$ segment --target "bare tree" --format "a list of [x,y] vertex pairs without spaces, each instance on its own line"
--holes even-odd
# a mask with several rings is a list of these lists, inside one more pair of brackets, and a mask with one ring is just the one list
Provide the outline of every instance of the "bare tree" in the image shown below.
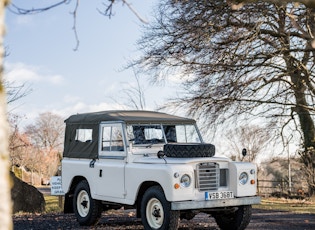
[[47,150],[48,152],[54,150],[61,150],[63,141],[64,133],[64,123],[62,118],[58,115],[54,114],[50,112],[40,113],[36,120],[34,125],[30,125],[26,127],[26,133],[30,138],[32,143],[40,149]]
[[9,139],[10,160],[12,168],[17,168],[22,170],[22,173],[25,170],[31,173],[31,184],[35,184],[34,179],[34,175],[38,175],[42,178],[48,178],[54,175],[60,162],[64,131],[63,119],[59,116],[48,112],[46,113],[40,114],[36,120],[34,125],[30,125],[26,127],[26,132],[24,133],[20,132],[19,125],[20,118],[17,116],[10,116],[10,123],[11,127]]
[[[263,117],[277,122],[283,135],[287,127],[293,127],[301,133],[301,141],[305,150],[315,146],[315,128],[314,124],[315,106],[315,51],[314,47],[315,19],[315,8],[309,8],[303,4],[259,2],[244,4],[238,11],[232,8],[229,1],[180,1],[164,0],[159,3],[155,22],[147,27],[147,32],[139,42],[139,46],[144,53],[143,57],[134,63],[142,69],[151,73],[155,81],[160,80],[163,73],[180,73],[186,93],[173,101],[175,105],[187,108],[191,115],[205,119],[208,124],[216,127],[220,124],[242,118],[249,119],[255,117]],[[303,162],[310,162],[313,156],[305,152],[301,157],[309,159]]]
[[[272,145],[273,147],[272,141],[275,135],[274,131],[272,129],[271,125],[265,126],[265,127],[257,125],[242,125],[242,126],[226,131],[226,141],[232,150],[233,152],[232,157],[240,161],[246,161],[253,162],[257,163],[257,159],[263,154],[270,153],[272,150]],[[247,156],[242,156],[241,154],[244,147],[247,151]]]
[[23,162],[24,158],[22,152],[23,152],[25,148],[27,148],[32,145],[27,137],[27,136],[22,134],[19,129],[19,126],[20,116],[11,114],[9,117],[10,130],[9,139],[9,147],[10,159],[11,167],[16,166],[26,166]]
[[[47,179],[56,174],[58,166],[60,162],[60,146],[56,146],[53,148],[47,147],[43,148],[43,146],[37,142],[32,140],[26,133],[21,133],[16,125],[11,121],[10,123],[11,127],[10,140],[9,138],[10,161],[13,173],[17,171],[14,169],[19,169],[22,173],[22,175],[24,171],[30,172],[31,176],[31,180],[29,181],[32,185],[36,184],[34,180],[34,175],[37,175],[41,178]],[[20,179],[24,180],[23,174]],[[34,145],[35,142],[38,145]]]
[[7,104],[10,104],[28,95],[32,91],[31,89],[26,83],[18,84],[14,82],[12,82],[4,81],[4,87],[6,88],[7,94]]
[[[134,77],[136,81],[134,82],[129,82],[125,85],[121,91],[121,95],[126,99],[126,103],[125,104],[128,109],[144,110],[146,107],[146,102],[145,91],[143,85],[141,85],[141,81],[139,76],[134,70]],[[118,102],[114,97],[113,99],[116,103],[120,104],[122,102]]]
[[21,169],[22,173],[21,178],[19,178],[23,180],[23,170],[27,170],[31,171],[32,176],[31,177],[31,184],[33,184],[33,172],[38,171],[38,167],[42,165],[43,161],[41,156],[38,151],[32,144],[29,137],[25,133],[21,133],[19,129],[20,124],[19,126],[20,116],[10,114],[9,119],[10,128],[9,143],[9,147],[10,161],[11,167],[13,172],[16,172],[15,168]]

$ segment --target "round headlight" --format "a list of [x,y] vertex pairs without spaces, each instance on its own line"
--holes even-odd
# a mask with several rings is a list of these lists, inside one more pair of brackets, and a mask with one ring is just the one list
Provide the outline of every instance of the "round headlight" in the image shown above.
[[191,179],[189,175],[185,174],[181,177],[180,181],[180,185],[183,187],[189,187],[191,183]]
[[248,179],[248,174],[246,172],[242,172],[239,177],[239,182],[240,184],[245,185],[247,183]]

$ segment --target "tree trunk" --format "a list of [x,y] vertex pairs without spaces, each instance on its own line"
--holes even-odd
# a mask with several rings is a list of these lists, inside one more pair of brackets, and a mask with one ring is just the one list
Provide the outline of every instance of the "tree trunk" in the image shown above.
[[3,84],[3,62],[4,50],[3,41],[5,29],[4,17],[5,11],[5,7],[8,1],[4,0],[0,2],[0,205],[0,230],[8,230],[12,229],[12,222],[11,215],[12,211],[11,202],[11,190],[9,172],[9,142],[9,127],[7,119],[6,100],[6,95],[5,90]]
[[298,116],[304,141],[303,140],[304,150],[300,154],[301,158],[300,159],[303,164],[303,170],[305,173],[309,188],[309,194],[311,195],[315,194],[315,171],[314,173],[315,165],[315,150],[314,152],[315,144],[315,128],[314,121],[310,113],[307,109],[308,105],[305,92],[306,88],[304,84],[303,78],[303,74],[293,61],[288,61],[287,64],[290,65],[288,69],[291,74],[290,74],[293,85],[294,94],[296,102],[296,107],[292,109]]
[[292,78],[291,76],[292,82],[293,82],[295,86],[294,93],[296,101],[296,107],[292,110],[297,113],[303,135],[304,141],[304,149],[306,150],[310,147],[315,147],[315,131],[314,122],[309,111],[310,110],[304,109],[308,107],[308,102],[307,104],[304,86],[299,86],[303,84],[301,80],[300,80],[302,77],[296,81],[294,79],[299,77],[297,77]]

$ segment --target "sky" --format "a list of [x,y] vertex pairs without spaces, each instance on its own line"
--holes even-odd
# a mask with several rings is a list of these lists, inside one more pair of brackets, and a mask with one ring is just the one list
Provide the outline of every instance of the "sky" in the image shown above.
[[[79,42],[78,50],[74,51],[76,41],[73,29],[74,22],[72,12],[74,11],[76,1],[72,0],[69,4],[58,7],[42,13],[29,15],[16,15],[7,9],[6,16],[6,31],[5,44],[8,55],[5,59],[5,80],[19,84],[25,83],[33,92],[9,105],[8,111],[24,117],[23,124],[31,123],[42,112],[52,112],[66,118],[72,114],[78,113],[125,108],[128,103],[127,96],[122,90],[136,84],[134,72],[130,69],[124,69],[128,62],[140,55],[136,45],[137,40],[141,37],[143,24],[127,6],[120,3],[115,5],[113,10],[114,14],[110,19],[97,11],[105,9],[107,0],[91,1],[79,1],[79,7],[77,11],[76,26]],[[155,110],[176,93],[177,84],[170,82],[163,86],[152,85],[148,76],[140,76],[142,86],[145,90],[147,110]],[[149,22],[152,18],[153,7],[158,0],[144,1],[129,0],[132,6],[140,16]],[[33,8],[40,7],[38,1],[12,0],[15,4],[24,8]],[[44,2],[58,2],[49,0]]]

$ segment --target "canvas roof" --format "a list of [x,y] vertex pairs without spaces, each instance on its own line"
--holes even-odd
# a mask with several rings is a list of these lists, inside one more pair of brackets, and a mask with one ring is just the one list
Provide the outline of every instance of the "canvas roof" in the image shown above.
[[88,124],[92,124],[109,121],[122,121],[130,124],[143,123],[179,123],[188,124],[195,123],[195,120],[172,115],[164,113],[151,111],[135,110],[113,110],[109,111],[104,111],[89,113],[78,114],[70,116],[65,122],[68,124],[83,123]]

